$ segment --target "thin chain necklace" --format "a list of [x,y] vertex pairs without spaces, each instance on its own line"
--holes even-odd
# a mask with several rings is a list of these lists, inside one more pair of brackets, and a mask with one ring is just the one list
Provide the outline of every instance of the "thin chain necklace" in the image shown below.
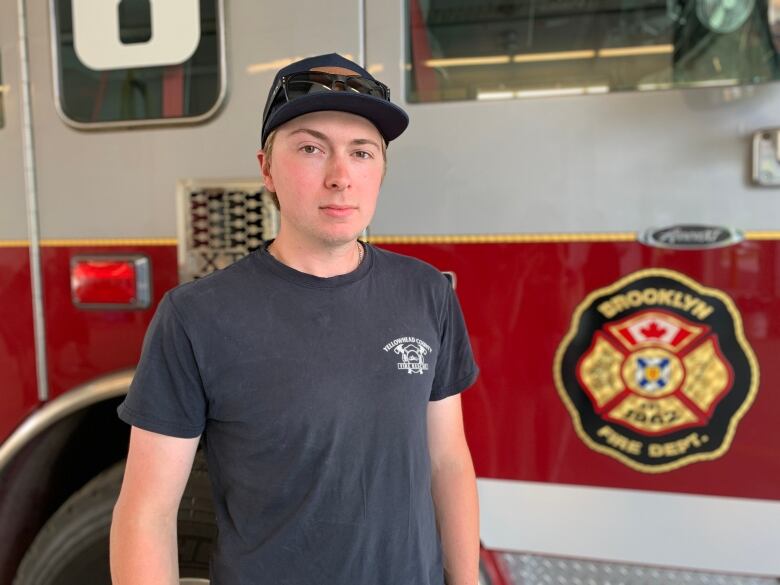
[[[364,245],[358,240],[356,242],[358,249],[358,261],[354,271],[361,265],[364,257]],[[284,264],[286,264],[278,255],[278,253],[274,253],[271,249],[275,242],[270,242],[266,247],[266,251],[272,256]]]
[[359,241],[357,241],[358,249],[358,260],[357,267],[355,268],[359,267],[362,263],[364,255],[364,245]]

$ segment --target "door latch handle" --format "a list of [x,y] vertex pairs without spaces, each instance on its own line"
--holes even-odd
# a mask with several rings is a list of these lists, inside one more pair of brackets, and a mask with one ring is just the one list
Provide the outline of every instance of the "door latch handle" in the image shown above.
[[753,137],[752,158],[752,179],[755,185],[770,187],[776,187],[780,186],[780,129],[776,128],[763,130],[755,133]]

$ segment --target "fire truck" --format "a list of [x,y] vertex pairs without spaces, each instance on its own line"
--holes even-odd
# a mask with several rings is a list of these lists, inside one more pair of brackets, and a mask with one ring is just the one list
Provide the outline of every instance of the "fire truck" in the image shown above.
[[[0,373],[0,584],[110,584],[107,543],[112,510],[121,481],[129,430],[115,412],[131,382],[145,331],[163,294],[176,285],[224,267],[274,237],[276,212],[263,188],[256,163],[262,106],[275,71],[299,57],[335,51],[360,62],[392,88],[392,99],[410,113],[410,128],[388,151],[389,166],[376,216],[365,237],[375,245],[420,258],[450,274],[464,311],[482,375],[463,397],[466,429],[479,479],[483,585],[554,583],[776,583],[780,572],[780,365],[780,60],[780,14],[776,0],[405,0],[345,0],[286,2],[235,0],[4,0],[0,6]],[[198,456],[181,505],[178,533],[182,585],[208,584],[208,559],[215,532],[207,468]]]

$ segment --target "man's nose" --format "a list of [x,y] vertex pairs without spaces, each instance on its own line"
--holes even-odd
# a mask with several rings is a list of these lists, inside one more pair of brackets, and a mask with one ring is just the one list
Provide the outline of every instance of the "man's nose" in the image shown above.
[[326,186],[331,189],[340,190],[346,189],[350,184],[347,162],[342,155],[333,155],[330,158],[325,179]]

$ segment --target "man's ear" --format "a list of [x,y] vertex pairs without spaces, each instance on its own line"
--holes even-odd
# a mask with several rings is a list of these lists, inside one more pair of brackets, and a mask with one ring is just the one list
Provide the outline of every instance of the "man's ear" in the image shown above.
[[266,189],[272,192],[276,191],[273,185],[273,181],[272,177],[270,173],[270,161],[262,150],[257,151],[257,157],[264,183]]

